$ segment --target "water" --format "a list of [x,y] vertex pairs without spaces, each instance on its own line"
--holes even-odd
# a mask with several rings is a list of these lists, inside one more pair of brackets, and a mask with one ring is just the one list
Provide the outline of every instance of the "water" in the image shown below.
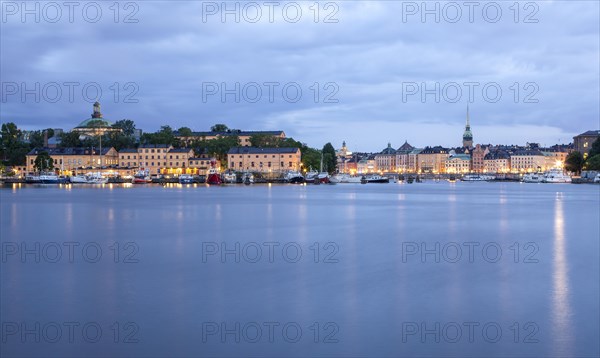
[[17,186],[1,189],[2,268],[1,276],[2,356],[284,356],[599,356],[599,247],[600,187],[588,185],[429,182],[421,184],[221,187],[143,186],[133,187]]

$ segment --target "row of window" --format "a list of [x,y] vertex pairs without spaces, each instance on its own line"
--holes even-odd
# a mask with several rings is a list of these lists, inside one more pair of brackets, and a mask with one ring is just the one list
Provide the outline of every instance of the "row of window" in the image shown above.
[[[201,166],[205,166],[210,164],[210,161],[191,161],[189,164],[190,166],[194,165],[196,166],[200,165]],[[180,167],[185,168],[186,166],[186,162],[169,162],[169,167],[176,167],[176,168]],[[122,161],[121,166],[133,167],[137,166],[137,162],[126,162]],[[154,166],[154,162],[146,162],[145,165],[148,166]],[[140,162],[140,165],[144,165],[144,162]],[[160,162],[157,162],[157,165],[160,165]],[[164,164],[166,167],[166,162]]]
[[[293,162],[289,161],[287,166],[291,168],[293,166]],[[268,169],[272,167],[272,162],[268,162],[267,165]],[[231,162],[231,168],[235,168],[235,162]],[[243,162],[239,162],[239,168],[243,168]],[[255,162],[251,162],[250,168],[251,167],[256,167],[255,164]],[[280,167],[285,167],[284,162],[280,162]],[[257,166],[262,167],[263,167],[263,163],[262,162]]]
[[[121,158],[122,160],[127,159],[137,159],[137,155],[133,155],[133,158],[131,158],[131,155],[126,155],[128,156],[122,155],[121,154]],[[169,155],[169,159],[180,159],[179,156],[180,155],[175,155],[175,158],[173,158],[173,155]],[[150,159],[155,159],[154,154],[153,156],[152,154]],[[145,159],[149,159],[149,156],[147,155],[146,154]],[[182,156],[182,159],[186,159],[186,156]],[[159,158],[158,158],[156,159],[161,159]],[[140,157],[141,159],[141,156]]]
[[[231,155],[232,159],[235,159],[236,155]],[[239,158],[242,159],[244,155],[239,155]],[[276,158],[276,155],[272,155],[272,158]],[[264,155],[264,158],[267,158],[268,156],[269,155]],[[289,158],[292,158],[293,156],[294,155],[289,155]],[[259,158],[259,155],[255,155],[256,158]],[[282,157],[285,155],[279,155]]]

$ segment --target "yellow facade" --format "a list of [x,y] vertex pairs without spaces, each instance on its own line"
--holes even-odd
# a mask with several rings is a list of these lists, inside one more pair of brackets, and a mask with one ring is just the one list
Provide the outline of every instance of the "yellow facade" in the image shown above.
[[514,154],[510,156],[510,162],[511,172],[516,173],[521,173],[543,171],[547,170],[545,157],[541,154]]
[[100,156],[100,150],[88,148],[45,148],[33,150],[26,155],[26,172],[31,173],[35,172],[34,165],[37,155],[42,151],[47,151],[53,162],[54,168],[64,174],[69,175],[73,173],[97,168],[114,166],[118,166],[118,152],[113,148],[103,149]]
[[494,159],[484,159],[484,173],[506,173],[510,172],[510,160],[507,158],[498,158]]
[[299,148],[265,148],[243,147],[231,148],[227,156],[229,168],[238,171],[267,172],[283,172],[291,170],[297,171],[301,171],[301,152]]

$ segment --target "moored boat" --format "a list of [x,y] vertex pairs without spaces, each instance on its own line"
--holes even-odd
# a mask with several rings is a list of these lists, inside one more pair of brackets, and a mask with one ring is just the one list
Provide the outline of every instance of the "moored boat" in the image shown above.
[[59,182],[59,178],[56,174],[52,173],[42,173],[41,175],[40,173],[39,179],[40,183],[45,184],[58,184]]
[[221,178],[223,183],[229,183],[227,184],[236,183],[237,179],[237,177],[234,171],[230,170],[227,171],[221,174]]
[[284,176],[284,180],[285,182],[295,184],[304,183],[305,179],[300,172],[296,171],[288,171]]
[[361,183],[365,184],[370,183],[389,183],[389,178],[387,177],[375,174],[370,175],[362,176]]
[[523,176],[522,182],[527,183],[541,183],[543,180],[543,174],[539,173],[528,173]]
[[194,181],[194,179],[192,175],[185,174],[181,174],[178,178],[178,182],[181,184],[192,184]]
[[206,183],[210,185],[221,185],[222,183],[221,175],[219,173],[217,169],[213,168],[210,168],[208,172]]
[[572,181],[571,177],[568,175],[564,174],[564,172],[558,169],[553,169],[547,172],[546,172],[542,178],[542,182],[545,183],[571,183]]
[[242,176],[242,182],[247,185],[253,184],[254,182],[254,177],[252,173],[248,172],[244,172]]
[[152,181],[150,177],[148,172],[143,170],[139,170],[133,177],[132,183],[135,184],[142,184],[151,183]]

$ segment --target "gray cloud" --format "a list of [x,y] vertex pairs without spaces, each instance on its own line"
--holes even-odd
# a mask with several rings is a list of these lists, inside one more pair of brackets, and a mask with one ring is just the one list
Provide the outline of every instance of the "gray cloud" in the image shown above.
[[[195,1],[169,2],[136,2],[138,23],[122,23],[127,12],[122,7],[118,24],[113,21],[112,2],[102,3],[103,17],[95,24],[76,16],[72,24],[65,18],[56,23],[25,21],[10,15],[0,25],[0,74],[3,82],[33,83],[96,82],[101,86],[104,116],[113,120],[130,117],[144,130],[152,131],[165,124],[202,130],[219,121],[241,129],[282,129],[297,138],[318,147],[331,140],[337,147],[344,139],[357,150],[378,150],[390,141],[397,147],[406,139],[416,145],[459,145],[467,101],[465,82],[481,83],[470,106],[476,143],[568,142],[573,134],[600,126],[599,93],[599,3],[584,1],[537,2],[536,24],[522,22],[531,9],[520,8],[518,23],[514,22],[513,2],[497,2],[504,13],[497,23],[487,22],[478,9],[471,24],[465,12],[458,23],[446,22],[442,13],[438,24],[430,14],[423,23],[418,15],[403,17],[403,9],[422,2],[338,2],[337,23],[323,23],[326,2],[321,2],[318,24],[314,22],[313,2],[301,2],[303,14],[299,23],[289,23],[277,13],[272,24],[264,12],[259,23],[235,22],[231,14],[223,24],[218,13],[203,20],[203,3]],[[53,127],[71,128],[90,114],[91,106],[79,93],[70,104],[65,93],[58,102],[36,101],[29,95],[24,103],[18,95],[9,96],[1,103],[0,118],[28,128]],[[256,104],[228,95],[224,104],[216,94],[203,101],[203,86],[207,82],[226,83],[229,88],[251,82],[259,83],[264,94]],[[455,104],[443,95],[438,104],[432,94],[422,101],[420,93],[402,98],[409,83],[446,86],[451,97],[452,83],[460,84],[463,95]],[[302,100],[290,104],[280,93],[284,83],[296,83],[302,88]],[[503,98],[493,104],[480,94],[484,84],[499,84]],[[124,103],[125,96],[132,93],[123,86],[132,81],[140,88],[134,97],[139,103]],[[270,104],[263,82],[281,82]],[[533,97],[539,103],[522,103],[535,87],[523,88],[529,82],[538,87]],[[336,103],[324,103],[336,88],[323,88],[329,82],[337,84]],[[515,104],[513,83],[519,83],[519,95]],[[118,99],[114,101],[114,82],[120,88]],[[320,87],[316,102],[315,97],[315,82]],[[476,9],[490,5],[482,1]],[[449,3],[439,2],[442,9]]]

